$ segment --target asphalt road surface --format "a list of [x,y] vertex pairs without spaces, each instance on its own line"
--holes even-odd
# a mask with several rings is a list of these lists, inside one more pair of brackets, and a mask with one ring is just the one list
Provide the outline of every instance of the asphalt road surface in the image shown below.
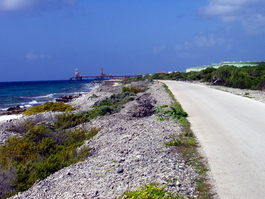
[[202,147],[202,150],[208,162],[210,169],[210,175],[219,198],[224,199],[257,199],[265,198],[265,104],[245,97],[235,95],[227,92],[221,91],[197,84],[166,80],[161,82],[166,83],[178,101],[189,116],[188,118],[191,123],[191,127]]

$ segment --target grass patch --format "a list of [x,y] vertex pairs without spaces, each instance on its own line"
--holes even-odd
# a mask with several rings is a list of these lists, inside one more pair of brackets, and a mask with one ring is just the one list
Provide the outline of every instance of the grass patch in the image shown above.
[[26,110],[26,111],[22,113],[25,115],[31,115],[39,113],[51,111],[56,112],[60,112],[71,111],[75,110],[75,108],[67,104],[65,104],[61,102],[45,102],[44,104],[37,106],[35,106]]
[[176,103],[177,101],[175,97],[171,91],[166,84],[163,84],[163,86],[165,89],[165,90]]
[[174,195],[169,192],[168,193],[165,189],[165,187],[160,187],[158,184],[154,183],[150,183],[152,184],[147,184],[141,187],[137,188],[137,190],[135,191],[130,191],[123,194],[120,198],[121,199],[178,199],[185,198],[178,195]]
[[[193,134],[189,134],[191,133],[187,134],[173,135],[171,137],[171,141],[164,144],[164,146],[178,146],[189,147],[196,146],[196,141],[193,136]],[[187,136],[188,135],[190,136]]]

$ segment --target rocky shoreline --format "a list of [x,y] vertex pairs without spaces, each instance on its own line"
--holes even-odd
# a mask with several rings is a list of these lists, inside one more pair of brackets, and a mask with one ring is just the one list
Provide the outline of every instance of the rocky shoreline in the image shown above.
[[[138,93],[136,100],[126,104],[119,113],[96,118],[89,122],[75,127],[89,129],[92,127],[101,127],[100,132],[93,138],[85,143],[92,149],[90,155],[86,160],[62,169],[43,180],[36,182],[33,187],[26,191],[16,195],[11,198],[74,198],[99,198],[97,199],[117,198],[123,194],[126,190],[133,190],[138,187],[149,183],[156,182],[163,186],[167,185],[167,190],[173,193],[178,193],[188,198],[196,198],[197,194],[195,181],[198,177],[196,171],[181,158],[174,147],[163,147],[164,143],[170,141],[170,136],[182,133],[182,131],[176,120],[162,121],[158,121],[154,114],[149,114],[148,109],[143,108],[147,103],[150,106],[159,106],[165,104],[171,105],[173,101],[161,83],[156,83],[152,84],[148,83],[136,83],[132,86],[137,87],[149,86],[149,89],[144,93]],[[69,103],[79,108],[75,111],[90,110],[92,105],[97,101],[113,94],[121,92],[121,86],[104,86],[100,88],[75,99]],[[53,120],[55,113],[42,113],[32,119],[49,122]],[[28,118],[24,117],[4,124],[6,125],[17,125]]]

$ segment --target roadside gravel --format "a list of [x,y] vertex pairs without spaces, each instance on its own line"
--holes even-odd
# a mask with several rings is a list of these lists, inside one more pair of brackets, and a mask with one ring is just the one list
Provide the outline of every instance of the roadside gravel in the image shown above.
[[211,85],[211,86],[204,83],[203,84],[211,88],[216,89],[227,92],[238,95],[245,97],[247,97],[261,102],[265,103],[265,92],[260,90],[256,90],[242,89],[233,88],[222,86]]

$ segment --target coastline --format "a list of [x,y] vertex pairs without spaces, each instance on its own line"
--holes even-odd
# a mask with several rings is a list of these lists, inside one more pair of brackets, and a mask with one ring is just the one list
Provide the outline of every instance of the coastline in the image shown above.
[[[177,151],[172,148],[162,147],[164,143],[169,141],[172,135],[181,134],[182,130],[178,123],[174,120],[164,121],[158,121],[155,115],[140,117],[133,117],[134,113],[141,110],[142,107],[139,108],[139,102],[151,102],[154,106],[169,105],[173,103],[172,99],[165,91],[161,83],[156,82],[144,93],[138,94],[136,100],[125,105],[119,113],[104,116],[96,118],[87,123],[82,124],[75,128],[85,129],[89,129],[93,127],[101,128],[101,131],[92,139],[85,142],[84,146],[89,146],[91,149],[91,155],[84,161],[64,168],[49,176],[45,179],[37,182],[28,190],[11,198],[49,198],[53,196],[60,198],[115,198],[119,196],[127,190],[131,190],[148,183],[152,182],[156,182],[163,186],[167,185],[170,192],[182,194],[189,197],[196,197],[196,184],[195,180],[198,175],[192,167],[186,164],[184,160],[180,157]],[[113,85],[106,85],[85,94],[69,103],[77,107],[75,112],[92,110],[91,106],[97,101],[118,93],[122,90],[120,85],[115,84]],[[52,122],[56,113],[48,113],[38,114],[42,120]],[[22,117],[6,123],[23,120],[27,117]],[[138,86],[137,83],[133,86]]]
[[[51,80],[47,81],[34,81],[12,82],[6,82],[4,83],[0,82],[1,87],[0,88],[0,115],[7,114],[9,115],[18,114],[24,110],[22,109],[27,109],[37,105],[40,105],[46,102],[54,102],[62,96],[72,96],[82,94],[90,91],[100,86],[101,82],[96,83],[88,81],[72,81],[72,82],[65,80]],[[20,112],[17,111],[20,109]]]

